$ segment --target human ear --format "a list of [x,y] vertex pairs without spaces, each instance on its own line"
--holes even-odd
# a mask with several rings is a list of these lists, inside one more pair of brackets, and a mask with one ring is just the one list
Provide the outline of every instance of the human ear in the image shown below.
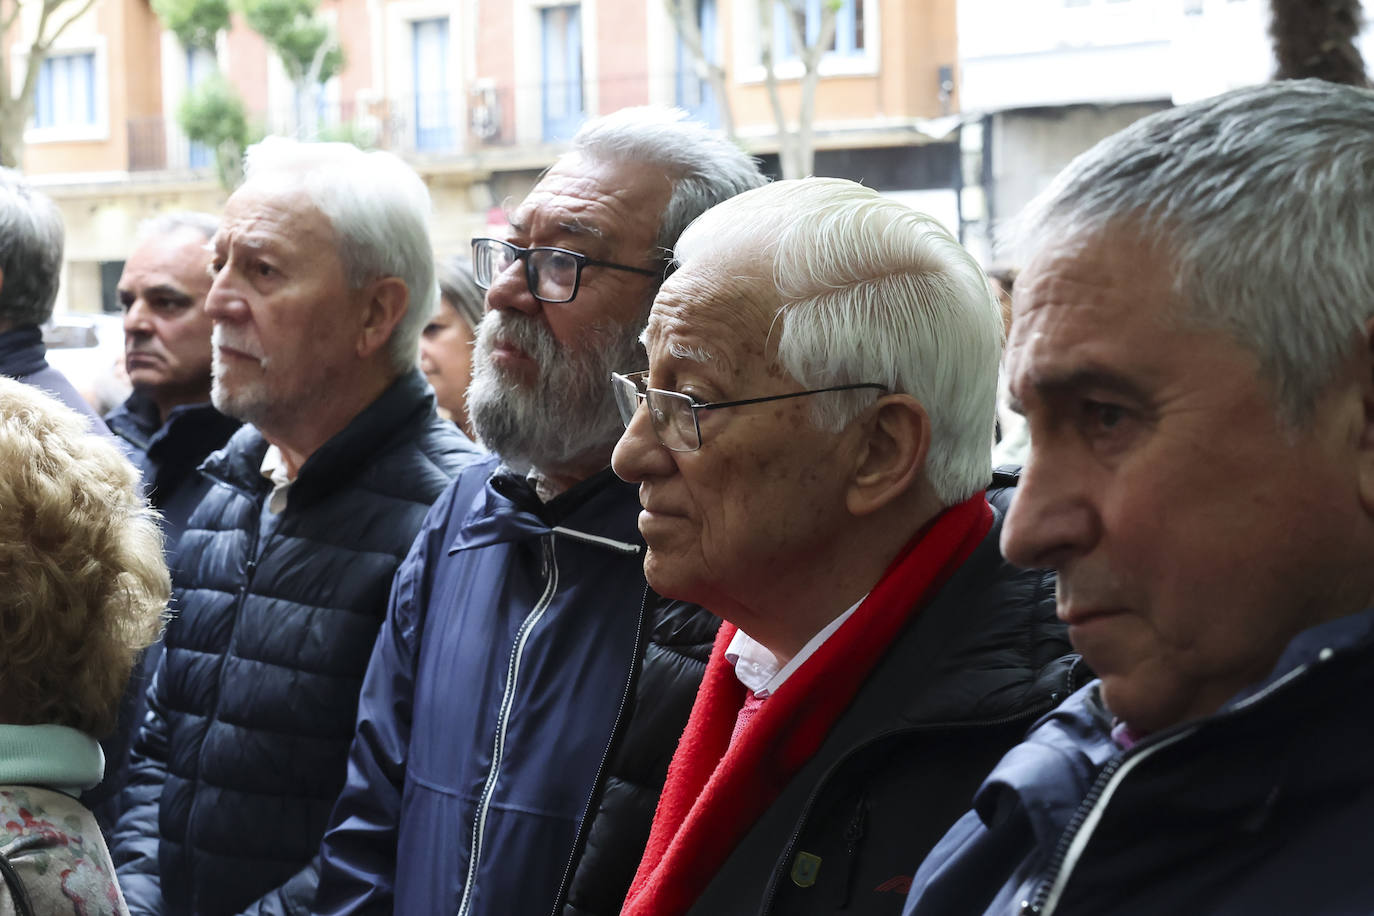
[[357,353],[360,358],[368,358],[387,345],[395,328],[406,313],[409,303],[409,291],[404,281],[397,277],[383,277],[370,284],[364,291],[362,323],[357,337]]
[[1362,413],[1358,441],[1358,477],[1361,500],[1367,514],[1374,518],[1374,317],[1364,325],[1362,341],[1358,356],[1358,369],[1361,394]]
[[856,516],[868,515],[901,498],[915,487],[923,472],[931,437],[931,420],[920,402],[906,393],[881,397],[861,428],[862,440],[846,497],[847,511]]

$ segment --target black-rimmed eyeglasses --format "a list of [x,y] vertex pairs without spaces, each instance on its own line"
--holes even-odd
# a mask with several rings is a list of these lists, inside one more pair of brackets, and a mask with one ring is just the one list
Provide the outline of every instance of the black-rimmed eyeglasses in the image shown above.
[[648,371],[626,374],[612,373],[611,380],[617,406],[624,424],[628,428],[641,402],[648,405],[651,424],[660,443],[669,450],[680,452],[695,451],[701,447],[700,427],[697,414],[698,410],[711,410],[748,405],[824,393],[861,389],[887,390],[887,386],[874,383],[857,383],[755,398],[711,403],[701,403],[682,393],[647,387]]
[[564,303],[574,299],[578,291],[582,270],[588,266],[596,266],[661,278],[663,272],[589,258],[581,253],[554,247],[539,247],[523,248],[494,238],[472,238],[474,279],[481,289],[489,289],[496,278],[517,260],[525,261],[525,277],[529,291],[537,301],[548,303]]

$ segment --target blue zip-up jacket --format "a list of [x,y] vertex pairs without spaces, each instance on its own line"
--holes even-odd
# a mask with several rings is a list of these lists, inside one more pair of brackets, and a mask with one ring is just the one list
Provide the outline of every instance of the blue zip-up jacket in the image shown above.
[[1112,717],[1101,702],[1098,681],[1092,682],[1043,719],[1029,737],[1005,756],[977,792],[973,807],[929,854],[914,879],[904,916],[1157,916],[1161,914],[1350,916],[1374,912],[1374,872],[1369,863],[1374,836],[1374,725],[1363,704],[1374,688],[1374,609],[1308,629],[1293,640],[1268,678],[1234,698],[1214,715],[1155,733],[1124,752],[1111,738]]
[[636,489],[605,470],[544,505],[525,480],[497,467],[495,459],[465,470],[434,508],[395,582],[390,609],[366,676],[347,779],[323,845],[321,886],[315,909],[321,913],[489,914],[617,913],[642,851],[669,760],[686,721],[718,622],[695,606],[662,600],[645,589]]
[[260,471],[268,444],[257,429],[246,425],[201,466],[215,484],[192,516],[182,539],[182,567],[174,591],[179,614],[167,627],[164,652],[148,693],[148,713],[137,742],[124,795],[125,809],[112,836],[112,853],[130,912],[147,915],[304,914],[314,899],[319,843],[344,777],[362,677],[385,610],[391,582],[430,506],[461,468],[478,457],[476,448],[452,423],[438,418],[429,386],[417,370],[398,379],[302,465],[280,515],[263,514],[272,486]]

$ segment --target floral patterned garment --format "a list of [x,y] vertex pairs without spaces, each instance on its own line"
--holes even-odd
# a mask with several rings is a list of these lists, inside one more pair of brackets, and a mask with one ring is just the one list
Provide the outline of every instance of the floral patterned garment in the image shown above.
[[[128,911],[114,875],[114,869],[106,845],[92,814],[73,797],[55,791],[30,786],[0,786],[0,847],[25,884],[37,916],[127,916]],[[17,911],[9,894],[0,881],[0,916],[12,916]]]

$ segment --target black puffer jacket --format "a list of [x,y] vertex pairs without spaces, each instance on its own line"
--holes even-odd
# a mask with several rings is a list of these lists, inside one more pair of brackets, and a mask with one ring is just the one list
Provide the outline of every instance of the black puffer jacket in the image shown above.
[[643,662],[637,676],[634,703],[623,733],[613,747],[599,797],[594,800],[596,815],[582,824],[583,844],[569,883],[562,916],[614,916],[619,912],[642,853],[671,758],[688,717],[720,620],[695,605],[662,599],[650,592],[649,633]]
[[182,539],[182,579],[175,590],[180,614],[167,629],[165,653],[149,693],[149,714],[139,739],[113,852],[131,912],[180,914],[297,913],[309,908],[317,879],[315,857],[333,801],[343,783],[359,689],[394,576],[431,504],[477,451],[453,424],[438,418],[424,378],[416,371],[400,379],[303,464],[280,516],[263,515],[271,486],[260,470],[267,443],[254,427],[244,427],[202,467],[216,483],[192,516]]
[[1001,557],[998,540],[1016,475],[999,471],[987,495],[996,512],[993,528],[932,601],[898,636],[820,746],[743,838],[689,911],[692,916],[798,916],[837,913],[859,916],[900,915],[913,873],[923,857],[965,810],[982,779],[1006,750],[1017,743],[1037,718],[1063,700],[1091,676],[1069,649],[1064,625],[1055,618],[1053,572],[1016,569]]

